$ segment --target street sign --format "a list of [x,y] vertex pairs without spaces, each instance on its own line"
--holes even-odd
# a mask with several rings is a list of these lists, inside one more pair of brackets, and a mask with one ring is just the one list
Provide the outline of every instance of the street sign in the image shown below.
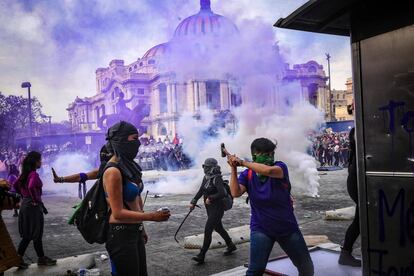
[[91,145],[92,143],[92,137],[90,136],[85,136],[85,144],[87,145]]

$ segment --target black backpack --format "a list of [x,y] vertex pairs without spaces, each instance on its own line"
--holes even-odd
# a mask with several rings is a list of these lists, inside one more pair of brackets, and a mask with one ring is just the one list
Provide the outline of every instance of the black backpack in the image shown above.
[[229,187],[229,182],[228,180],[224,180],[223,183],[225,195],[223,199],[224,206],[224,210],[226,211],[231,209],[233,205],[233,198],[231,194],[230,185]]
[[[224,194],[223,202],[224,206],[224,211],[230,210],[232,208],[233,204],[233,198],[231,194],[230,186],[229,185],[229,181],[227,180],[223,180]],[[216,178],[218,177],[214,177],[213,183],[215,184]]]
[[73,214],[73,223],[87,242],[91,244],[96,243],[102,244],[106,242],[109,225],[109,221],[110,211],[106,199],[103,183],[103,173],[107,168],[114,167],[119,168],[116,163],[109,162],[105,167],[100,177],[86,194],[84,198]]

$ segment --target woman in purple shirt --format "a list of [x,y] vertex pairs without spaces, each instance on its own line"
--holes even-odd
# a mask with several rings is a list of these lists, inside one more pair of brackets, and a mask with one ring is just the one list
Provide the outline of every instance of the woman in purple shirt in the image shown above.
[[[274,157],[276,145],[267,138],[258,138],[253,141],[251,145],[251,150],[253,162],[249,162],[241,159],[234,155],[228,157],[228,162],[231,168],[231,177],[230,184],[231,192],[233,197],[239,197],[246,192],[249,194],[251,208],[250,239],[250,256],[249,265],[246,276],[256,276],[263,275],[267,263],[275,241],[279,244],[297,268],[300,276],[310,276],[314,275],[314,269],[312,261],[301,232],[298,226],[294,213],[290,192],[291,185],[289,180],[288,167],[281,161],[275,161]],[[247,168],[237,178],[237,166],[243,166]]]
[[36,170],[41,167],[41,153],[34,151],[32,151],[24,158],[22,166],[22,172],[18,179],[17,179],[15,187],[17,192],[21,194],[22,198],[18,223],[20,235],[22,239],[19,244],[18,249],[18,253],[21,257],[21,263],[19,266],[20,269],[26,269],[29,265],[23,261],[24,254],[30,242],[33,241],[35,251],[38,257],[38,265],[48,266],[56,264],[56,260],[53,260],[44,255],[42,240],[44,224],[44,212],[46,212],[41,197],[43,184]]

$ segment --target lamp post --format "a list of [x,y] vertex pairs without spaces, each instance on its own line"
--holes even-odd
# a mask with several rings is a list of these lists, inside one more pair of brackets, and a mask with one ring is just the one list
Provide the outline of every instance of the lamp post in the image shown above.
[[330,57],[329,53],[326,53],[326,58],[328,62],[328,69],[329,87],[329,120],[332,121],[334,120],[334,116],[332,108],[332,100],[331,83],[331,76],[330,65],[330,61],[331,55]]
[[32,116],[31,99],[31,93],[30,89],[31,87],[31,83],[29,82],[23,82],[21,85],[22,88],[28,88],[28,103],[29,121],[29,146],[31,146],[32,140]]

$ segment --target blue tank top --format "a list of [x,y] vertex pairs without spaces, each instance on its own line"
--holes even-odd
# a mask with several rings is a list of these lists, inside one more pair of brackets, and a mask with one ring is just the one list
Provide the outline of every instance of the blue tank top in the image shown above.
[[[144,186],[142,183],[140,186],[132,182],[127,182],[123,187],[123,200],[127,202],[131,202],[135,200],[137,196],[140,196],[143,190]],[[108,195],[105,191],[105,196],[108,197]]]
[[123,198],[126,202],[130,202],[135,200],[138,195],[139,197],[143,189],[143,184],[139,186],[142,186],[140,187],[136,184],[131,182],[127,182],[125,186],[123,186]]

